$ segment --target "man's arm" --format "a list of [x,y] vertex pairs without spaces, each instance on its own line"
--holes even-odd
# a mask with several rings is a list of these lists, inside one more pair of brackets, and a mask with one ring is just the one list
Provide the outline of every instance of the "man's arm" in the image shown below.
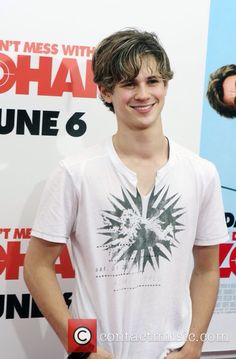
[[203,334],[206,333],[210,320],[212,316],[216,301],[219,283],[219,248],[218,244],[213,246],[194,246],[193,250],[194,260],[194,267],[191,278],[190,289],[192,304],[192,320],[189,332],[189,335],[185,344],[179,352],[172,353],[167,356],[168,359],[199,359],[203,343]]
[[[49,242],[32,236],[25,258],[24,269],[24,278],[29,290],[42,313],[48,321],[58,336],[67,351],[68,337],[67,339],[68,331],[68,319],[71,319],[71,315],[66,304],[56,277],[55,267],[54,266],[57,259],[60,254],[64,244],[55,243]],[[92,353],[89,357],[89,359],[115,359],[112,355],[102,348],[98,347],[96,353]]]
[[63,345],[67,350],[67,332],[68,320],[71,316],[61,291],[59,284],[57,280],[54,266],[57,259],[60,254],[64,244],[54,243],[50,242],[34,237],[32,237],[30,241],[24,264],[24,278],[29,290],[42,313],[46,318],[58,336]]

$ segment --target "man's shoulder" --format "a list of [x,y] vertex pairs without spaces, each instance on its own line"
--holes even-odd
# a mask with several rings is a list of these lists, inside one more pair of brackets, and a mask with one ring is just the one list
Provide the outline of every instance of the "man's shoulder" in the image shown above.
[[82,147],[79,151],[71,155],[66,157],[60,161],[60,165],[66,168],[69,172],[73,172],[81,169],[85,166],[90,162],[96,161],[97,162],[107,156],[106,151],[106,146],[107,140],[102,141],[102,142],[92,145]]
[[209,160],[205,158],[185,147],[175,142],[172,142],[172,146],[175,158],[177,159],[177,162],[182,163],[180,162],[185,163],[185,164],[190,166],[198,172],[204,174],[212,174],[216,172],[216,168],[214,164]]

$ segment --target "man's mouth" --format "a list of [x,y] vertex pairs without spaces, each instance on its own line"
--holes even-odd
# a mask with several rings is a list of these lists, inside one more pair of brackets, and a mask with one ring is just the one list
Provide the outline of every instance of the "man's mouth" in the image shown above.
[[154,103],[150,104],[142,105],[135,105],[129,106],[132,108],[138,111],[143,112],[147,112],[152,109],[152,107],[156,104]]

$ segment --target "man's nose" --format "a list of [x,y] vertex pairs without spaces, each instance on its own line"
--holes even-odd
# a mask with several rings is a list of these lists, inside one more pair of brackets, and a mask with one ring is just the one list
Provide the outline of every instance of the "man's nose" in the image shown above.
[[135,99],[140,100],[145,100],[149,98],[149,94],[148,87],[145,85],[140,85],[136,87]]

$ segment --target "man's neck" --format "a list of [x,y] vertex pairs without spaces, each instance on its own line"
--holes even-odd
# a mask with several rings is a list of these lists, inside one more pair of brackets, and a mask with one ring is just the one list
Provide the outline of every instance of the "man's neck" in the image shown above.
[[167,139],[164,135],[161,128],[157,131],[153,131],[147,130],[139,131],[130,133],[127,131],[124,133],[118,131],[113,137],[113,144],[117,153],[121,158],[121,159],[127,157],[141,160],[149,160],[161,158],[166,158],[168,161],[168,150],[169,148]]
[[140,194],[145,195],[150,192],[154,185],[157,171],[167,163],[169,155],[169,144],[167,139],[164,135],[162,131],[158,133],[154,131],[138,131],[130,136],[128,132],[122,133],[118,131],[113,137],[113,144],[118,155],[122,161],[128,168],[136,173],[137,177],[137,187]]

